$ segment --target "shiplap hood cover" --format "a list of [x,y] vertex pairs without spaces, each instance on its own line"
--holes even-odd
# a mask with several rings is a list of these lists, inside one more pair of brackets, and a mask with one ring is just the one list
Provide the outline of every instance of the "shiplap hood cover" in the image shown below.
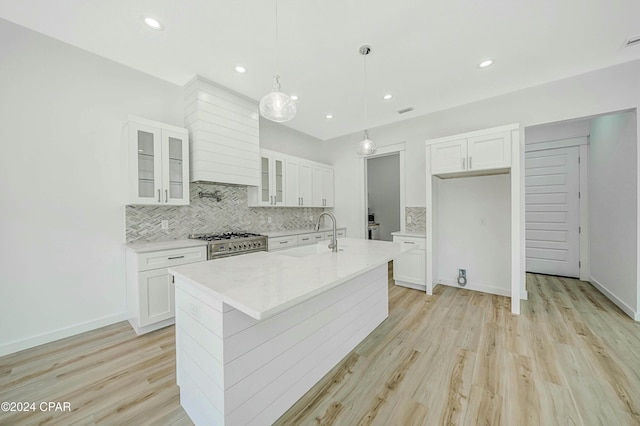
[[[533,1],[487,0],[426,1],[338,0],[313,1],[279,0],[280,66],[278,70],[284,91],[300,95],[297,116],[286,125],[323,140],[363,130],[363,99],[362,56],[358,54],[359,45],[368,44],[374,49],[367,59],[368,79],[369,128],[640,58],[640,45],[624,48],[625,39],[640,34],[640,0],[541,0]],[[182,86],[197,74],[257,101],[270,90],[275,69],[275,0],[198,0],[192,1],[116,0],[102,1],[0,0],[0,17]],[[165,31],[153,31],[143,25],[141,17],[152,15],[164,23]],[[495,65],[485,70],[478,70],[477,63],[488,57],[496,59]],[[242,76],[233,70],[238,63],[247,66],[248,72]],[[396,111],[413,105],[414,111],[399,116]],[[383,102],[382,96],[389,91],[395,97]],[[335,117],[331,121],[324,118],[329,112]]]
[[185,87],[185,126],[189,129],[190,149],[190,182],[210,182],[257,186],[259,182],[260,163],[259,128],[259,120],[258,105],[253,101],[216,84],[200,76],[196,76]]

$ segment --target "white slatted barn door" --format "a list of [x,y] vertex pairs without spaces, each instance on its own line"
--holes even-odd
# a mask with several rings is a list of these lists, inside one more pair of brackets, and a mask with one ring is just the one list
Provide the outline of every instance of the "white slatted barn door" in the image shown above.
[[525,156],[526,231],[526,271],[531,272],[579,278],[579,231],[580,219],[579,186],[579,147],[570,147],[539,151],[527,152]]

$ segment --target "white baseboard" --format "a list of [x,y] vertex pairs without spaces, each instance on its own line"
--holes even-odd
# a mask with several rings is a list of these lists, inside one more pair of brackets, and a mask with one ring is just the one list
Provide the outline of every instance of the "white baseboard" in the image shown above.
[[491,294],[499,295],[504,296],[511,297],[511,290],[497,287],[493,287],[470,282],[468,282],[466,286],[463,287],[458,285],[456,280],[438,279],[438,283],[453,287],[471,290],[483,292]]
[[126,320],[128,316],[126,312],[119,314],[101,318],[83,323],[67,327],[50,332],[11,342],[0,346],[0,356],[6,355],[58,340],[85,332]]
[[423,285],[411,283],[403,281],[395,280],[395,285],[405,287],[422,291],[426,291],[426,287],[423,283]]
[[595,287],[616,305],[629,316],[636,321],[640,321],[640,313],[635,311],[624,302],[616,296],[603,285],[596,280],[592,277],[589,277],[589,282]]
[[528,291],[525,290],[520,292],[520,299],[523,300],[528,300]]

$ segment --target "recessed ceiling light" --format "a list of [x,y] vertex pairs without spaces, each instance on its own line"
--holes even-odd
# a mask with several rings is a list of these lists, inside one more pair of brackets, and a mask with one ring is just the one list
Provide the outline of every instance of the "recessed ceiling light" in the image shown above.
[[244,66],[240,65],[238,65],[235,67],[235,71],[241,74],[243,74],[247,72],[247,70]]
[[331,114],[327,114],[326,117],[328,119],[333,119],[333,115]]
[[295,101],[299,100],[299,99],[298,95],[291,95],[290,98]]
[[479,63],[478,67],[481,68],[485,68],[489,67],[494,64],[494,60],[490,59],[486,59]]
[[392,99],[393,95],[391,94],[387,94],[383,96],[384,101],[385,100],[389,100]]
[[150,17],[145,17],[144,20],[145,24],[149,27],[155,30],[163,30],[164,26],[161,22],[154,18]]

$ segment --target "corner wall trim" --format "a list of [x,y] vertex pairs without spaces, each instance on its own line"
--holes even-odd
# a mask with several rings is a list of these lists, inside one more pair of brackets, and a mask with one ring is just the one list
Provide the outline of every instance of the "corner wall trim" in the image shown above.
[[604,295],[623,311],[630,317],[636,321],[640,321],[640,313],[635,311],[624,302],[607,289],[607,288],[592,277],[589,277],[589,282],[595,287]]
[[99,318],[94,320],[74,325],[43,334],[38,335],[4,344],[0,346],[0,357],[41,345],[89,331],[119,322],[127,319],[127,312],[122,313],[106,317]]

